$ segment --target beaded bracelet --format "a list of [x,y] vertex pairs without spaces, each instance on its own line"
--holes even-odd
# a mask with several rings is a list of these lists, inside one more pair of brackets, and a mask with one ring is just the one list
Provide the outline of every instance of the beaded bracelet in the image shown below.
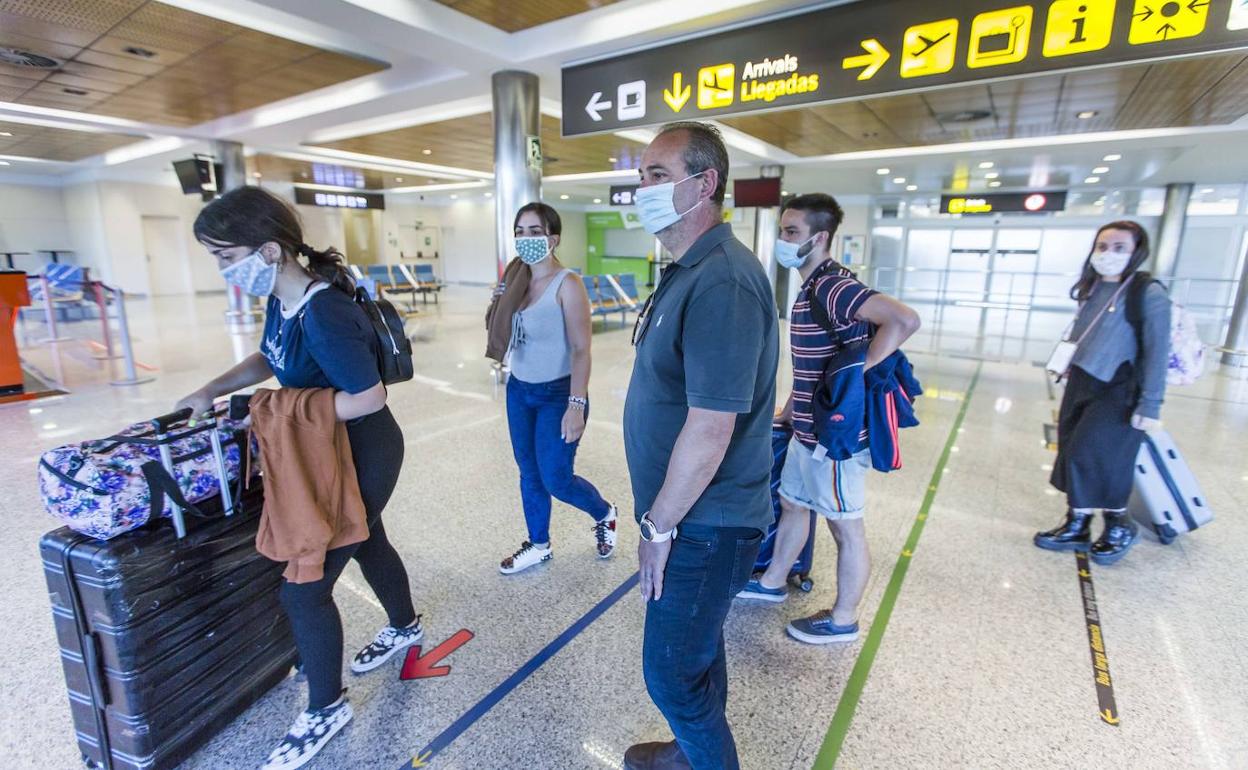
[[583,411],[587,409],[588,405],[588,401],[586,398],[575,396],[568,396],[568,402],[570,407]]

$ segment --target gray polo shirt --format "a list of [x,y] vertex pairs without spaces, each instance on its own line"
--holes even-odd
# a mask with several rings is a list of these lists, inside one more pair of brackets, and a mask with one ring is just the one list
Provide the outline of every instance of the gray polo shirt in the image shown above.
[[735,429],[725,457],[710,484],[689,512],[683,523],[725,527],[753,527],[764,531],[774,519],[770,500],[771,426],[775,405],[779,343],[777,314],[770,284],[757,257],[733,235],[730,225],[722,224],[704,233],[680,259],[668,267],[636,331],[636,357],[624,413],[625,448],[638,518],[650,509],[665,479],[674,445],[692,407],[737,414]]

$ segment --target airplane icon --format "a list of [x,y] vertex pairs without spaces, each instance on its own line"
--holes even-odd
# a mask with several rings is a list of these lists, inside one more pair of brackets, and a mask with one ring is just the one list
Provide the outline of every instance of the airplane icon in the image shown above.
[[946,39],[950,37],[950,33],[947,32],[933,40],[923,35],[918,35],[918,40],[925,44],[921,49],[914,51],[912,55],[917,57],[924,55],[928,51]]

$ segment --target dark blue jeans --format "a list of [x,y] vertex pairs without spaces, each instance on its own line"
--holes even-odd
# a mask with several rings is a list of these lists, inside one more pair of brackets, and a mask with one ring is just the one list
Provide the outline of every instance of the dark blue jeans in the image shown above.
[[681,749],[695,770],[739,770],[735,743],[725,715],[728,683],[723,626],[734,598],[750,578],[764,533],[754,528],[724,528],[690,525],[680,527],[666,566],[661,598],[647,604],[643,649],[643,673],[650,697],[668,722]]
[[570,377],[539,384],[523,382],[513,376],[507,382],[507,413],[513,451],[520,473],[521,496],[530,541],[534,543],[550,543],[549,528],[552,496],[587,513],[597,522],[609,514],[609,505],[590,482],[574,474],[573,468],[579,441],[569,444],[561,436],[562,420],[567,409],[570,392]]

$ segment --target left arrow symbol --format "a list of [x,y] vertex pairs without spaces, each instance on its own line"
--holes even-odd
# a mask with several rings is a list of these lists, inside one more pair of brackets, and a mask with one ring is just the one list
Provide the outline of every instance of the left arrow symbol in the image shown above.
[[856,78],[861,81],[871,79],[889,59],[891,55],[887,49],[876,39],[872,38],[861,42],[861,47],[868,53],[843,59],[843,69],[853,69],[861,67],[865,68]]
[[474,637],[473,633],[466,629],[461,629],[448,639],[430,651],[422,657],[420,645],[410,647],[400,675],[400,680],[441,677],[449,674],[451,670],[450,666],[437,666],[438,663]]
[[613,105],[611,101],[601,101],[602,92],[595,92],[584,109],[594,122],[600,122],[602,119],[600,112],[611,109]]

